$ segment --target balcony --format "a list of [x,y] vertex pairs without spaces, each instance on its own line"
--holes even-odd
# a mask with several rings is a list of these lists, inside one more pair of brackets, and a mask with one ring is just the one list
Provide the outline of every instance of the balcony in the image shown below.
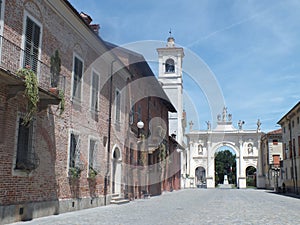
[[64,93],[65,87],[65,77],[60,74],[54,80],[51,70],[50,65],[48,65],[38,59],[35,54],[28,51],[25,51],[15,44],[2,36],[0,36],[0,79],[0,83],[4,83],[8,88],[7,92],[8,92],[7,98],[9,99],[15,96],[20,92],[23,92],[25,89],[25,79],[17,75],[17,71],[21,68],[30,67],[30,69],[34,71],[37,76],[39,89],[39,110],[46,109],[48,105],[58,105],[62,99],[58,94],[58,92],[54,93],[50,91],[53,86]]

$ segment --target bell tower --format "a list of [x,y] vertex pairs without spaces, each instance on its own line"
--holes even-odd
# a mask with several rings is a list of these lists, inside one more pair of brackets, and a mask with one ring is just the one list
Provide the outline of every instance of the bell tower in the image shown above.
[[169,113],[169,135],[174,134],[176,135],[176,139],[179,144],[183,145],[183,140],[185,125],[184,119],[183,104],[183,93],[182,70],[182,63],[184,55],[183,48],[175,46],[175,40],[172,36],[170,30],[170,36],[168,37],[166,47],[157,49],[158,55],[159,69],[158,80],[161,84],[164,90],[171,102],[177,110],[177,113]]

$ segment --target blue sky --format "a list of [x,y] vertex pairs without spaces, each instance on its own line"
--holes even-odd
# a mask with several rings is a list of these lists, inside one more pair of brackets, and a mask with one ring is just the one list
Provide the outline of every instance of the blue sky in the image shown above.
[[[158,0],[145,1],[139,0],[112,0],[108,1],[88,0],[71,0],[70,2],[79,12],[83,11],[93,17],[93,23],[100,23],[100,36],[105,40],[120,45],[126,46],[130,43],[149,41],[164,43],[169,35],[170,27],[177,45],[185,48],[185,52],[190,51],[198,57],[204,67],[211,72],[220,88],[229,112],[233,115],[233,123],[236,127],[239,120],[245,120],[244,129],[256,129],[256,124],[258,117],[262,123],[261,129],[265,132],[278,129],[277,121],[299,101],[300,91],[300,0],[287,0],[283,1],[275,0],[197,0]],[[206,96],[210,86],[198,84],[193,78],[200,79],[202,73],[184,73],[185,104],[188,120],[194,120],[194,128],[206,129],[205,121],[214,121],[216,115],[212,115],[210,106],[213,101]],[[187,62],[189,57],[184,57],[183,71],[188,63],[190,65],[194,62]],[[156,67],[152,65],[153,71],[157,73]],[[154,57],[157,49],[152,48]],[[220,105],[219,114],[224,106]]]

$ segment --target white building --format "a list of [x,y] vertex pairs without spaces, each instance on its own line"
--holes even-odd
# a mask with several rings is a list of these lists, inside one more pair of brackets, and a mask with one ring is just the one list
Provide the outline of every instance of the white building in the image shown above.
[[238,124],[239,128],[237,130],[232,124],[232,115],[227,113],[227,108],[223,107],[223,114],[219,114],[216,128],[212,129],[210,123],[207,123],[207,130],[194,130],[190,126],[190,131],[186,135],[188,140],[187,167],[187,174],[189,175],[185,182],[186,187],[195,187],[195,186],[199,180],[205,180],[207,188],[215,188],[215,154],[221,147],[225,146],[232,150],[236,155],[236,183],[239,188],[246,188],[246,171],[247,167],[252,166],[256,169],[256,183],[257,187],[263,187],[261,183],[262,177],[262,173],[260,159],[259,157],[261,133],[260,128],[261,123],[258,121],[256,130],[244,130],[243,127],[244,122],[240,121]]
[[[176,135],[176,140],[181,146],[185,146],[184,142],[185,124],[185,114],[183,108],[183,91],[182,70],[182,66],[184,54],[183,48],[175,46],[175,39],[171,36],[167,39],[167,43],[166,47],[160,48],[157,49],[159,61],[159,70],[158,79],[171,102],[174,106],[177,112],[173,113],[169,112],[169,135],[172,136]],[[186,153],[184,150],[181,155],[181,173],[182,175],[186,173]]]

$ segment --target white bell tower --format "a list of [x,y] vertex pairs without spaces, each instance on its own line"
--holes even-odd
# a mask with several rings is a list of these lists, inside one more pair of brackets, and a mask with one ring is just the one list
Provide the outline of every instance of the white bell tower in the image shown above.
[[157,49],[159,61],[159,72],[158,79],[162,86],[162,87],[177,111],[177,113],[169,113],[169,135],[174,134],[176,135],[176,140],[179,144],[183,146],[183,140],[185,124],[183,120],[183,93],[182,70],[182,63],[184,55],[183,48],[175,46],[175,39],[171,35],[170,31],[170,36],[167,40],[167,44],[166,47]]

